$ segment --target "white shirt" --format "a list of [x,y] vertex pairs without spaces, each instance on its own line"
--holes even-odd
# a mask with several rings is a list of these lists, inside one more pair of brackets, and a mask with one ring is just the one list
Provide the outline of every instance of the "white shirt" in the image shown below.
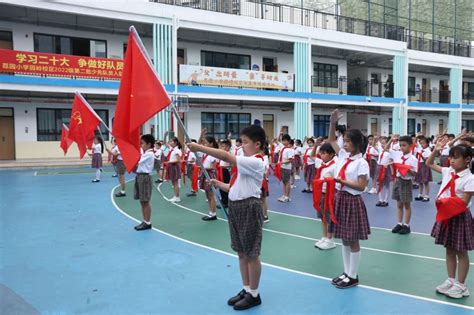
[[431,151],[429,147],[424,149],[425,148],[421,148],[423,147],[417,149],[417,154],[419,153],[421,154],[423,158],[421,159],[420,160],[421,163],[424,163],[426,159],[428,159],[431,154]]
[[213,163],[217,162],[217,159],[214,157],[210,155],[204,155],[200,158],[202,158],[203,167],[206,169],[210,169],[214,168],[212,166]]
[[449,156],[450,146],[446,144],[442,151],[441,150],[441,155],[444,156]]
[[[403,164],[402,156],[403,157],[407,159],[404,164],[409,165],[411,166],[410,170],[415,173],[418,172],[418,162],[416,158],[411,153],[411,152],[405,155],[400,151],[391,151],[390,153],[390,157],[393,162]],[[401,177],[403,179],[408,180],[413,178],[413,176],[412,175],[408,173],[407,176],[402,176],[398,170],[397,171],[397,177]]]
[[[336,162],[334,164],[321,170],[320,178],[317,179],[322,179],[330,177],[334,178],[336,176],[335,171],[336,173],[337,163],[337,157],[335,156],[332,160],[325,163],[320,159],[318,158],[315,159],[315,167],[318,169],[324,165],[329,165],[332,161]],[[326,191],[326,183],[323,183],[322,192],[325,193]]]
[[384,151],[386,150],[381,150],[379,155],[378,158],[377,162],[379,165],[383,165],[385,166],[389,163],[390,157],[390,152]]
[[229,194],[229,200],[235,201],[247,199],[253,197],[260,198],[261,194],[261,190],[265,169],[265,164],[263,160],[259,158],[242,156],[237,156],[236,159],[237,168],[238,172],[236,180],[234,184],[230,189]]
[[153,149],[149,149],[142,154],[137,167],[136,173],[144,173],[149,174],[153,171],[155,158],[154,156]]
[[[285,147],[281,149],[279,153],[279,161],[291,160],[293,158],[294,154],[294,150],[293,149],[288,147]],[[291,161],[290,162],[285,164],[281,164],[281,168],[283,169],[287,169],[291,170],[292,169],[292,165]]]
[[337,143],[340,149],[342,149],[344,144],[344,137],[341,135],[337,137]]
[[228,168],[230,167],[230,163],[225,161],[221,160],[219,163],[222,168]]
[[[112,147],[111,152],[115,155],[116,155],[117,161],[118,160],[123,160],[118,147],[117,145],[114,145],[114,147]],[[115,154],[119,154],[117,155]]]
[[[461,198],[465,192],[474,192],[474,176],[471,172],[469,168],[468,168],[463,171],[456,174],[460,177],[455,180],[455,195]],[[442,173],[441,171],[442,178],[442,182],[438,193],[440,199],[451,197],[450,189],[447,189],[443,194],[439,195],[440,192],[444,189],[451,179],[451,173],[455,171],[450,167],[442,167]],[[468,208],[472,205],[469,203]]]
[[175,147],[171,149],[170,154],[169,162],[177,162],[182,155],[182,154],[181,150],[177,147]]
[[94,143],[93,152],[95,154],[97,153],[102,154],[102,145],[99,143],[95,144]]
[[267,155],[264,155],[264,160],[265,170],[265,174],[266,174],[270,167],[270,163],[269,158]]
[[379,149],[376,147],[369,145],[367,148],[367,150],[365,155],[367,158],[367,154],[370,153],[372,161],[373,160],[377,160],[379,155]]
[[[337,166],[335,174],[336,178],[338,176],[343,166],[349,158],[354,161],[350,162],[345,170],[346,180],[356,182],[358,181],[358,177],[364,175],[368,178],[370,173],[369,166],[368,162],[364,159],[362,153],[350,157],[350,153],[344,150],[345,149],[340,149],[338,156]],[[342,191],[345,191],[353,195],[360,195],[364,192],[353,189],[345,185],[342,187]],[[341,190],[341,184],[337,183],[336,188],[337,190]]]
[[231,148],[232,154],[236,156],[243,156],[243,150],[242,146],[239,147],[235,146]]
[[189,164],[195,164],[196,160],[196,156],[194,152],[189,152],[188,154],[187,161],[185,161]]
[[304,151],[305,150],[301,147],[298,146],[294,148],[294,151],[295,155],[301,155],[299,156],[303,155]]
[[160,148],[154,151],[154,153],[155,159],[160,160],[162,159],[163,152],[164,151]]
[[308,147],[305,151],[303,155],[304,157],[306,154],[307,158],[307,165],[314,165],[315,163],[315,161],[316,157],[315,159],[311,158],[311,153],[313,149],[313,147]]
[[391,150],[398,151],[400,150],[400,145],[398,141],[395,143],[392,142],[391,145]]

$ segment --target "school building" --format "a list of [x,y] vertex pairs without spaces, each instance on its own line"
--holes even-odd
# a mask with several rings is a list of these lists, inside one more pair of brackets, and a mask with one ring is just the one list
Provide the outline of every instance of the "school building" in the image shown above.
[[[393,21],[366,20],[344,15],[338,3],[321,10],[266,1],[244,0],[194,0],[60,1],[47,2],[31,0],[5,0],[0,5],[0,160],[61,158],[63,154],[59,146],[62,122],[68,124],[74,91],[81,92],[108,126],[113,128],[114,111],[130,24],[136,27],[168,92],[189,103],[189,111],[181,115],[192,138],[198,138],[201,128],[207,128],[211,135],[222,139],[230,133],[237,138],[241,129],[259,119],[271,139],[283,129],[295,138],[327,135],[330,111],[338,107],[344,114],[342,123],[370,134],[388,135],[393,133],[406,134],[421,132],[429,136],[447,129],[456,134],[464,127],[474,131],[474,64],[472,39],[459,38],[460,25],[453,27],[453,36],[441,35],[440,27],[433,27],[434,32],[422,32]],[[182,140],[183,136],[170,112],[164,111],[145,125],[142,132],[150,132],[161,138],[165,130],[173,130]],[[68,157],[76,157],[76,149],[73,145]],[[110,135],[102,128],[103,135],[108,139]],[[472,25],[461,25],[472,31]]]

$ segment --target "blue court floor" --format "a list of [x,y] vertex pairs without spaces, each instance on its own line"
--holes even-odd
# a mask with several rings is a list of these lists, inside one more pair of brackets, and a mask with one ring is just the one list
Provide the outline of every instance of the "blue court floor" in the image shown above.
[[[93,174],[86,168],[78,172],[65,170],[0,171],[0,294],[0,314],[236,314],[226,303],[227,299],[241,289],[238,262],[233,255],[161,233],[157,230],[139,233],[133,230],[134,221],[117,209],[111,199],[111,192],[117,185],[117,179],[111,177],[111,172],[105,172],[101,183],[91,184]],[[331,286],[326,278],[294,272],[273,266],[264,265],[261,285],[262,305],[245,313],[254,314],[474,314],[474,307],[362,287],[340,291]],[[391,228],[395,222],[394,210],[375,208],[370,200],[375,196],[367,196],[372,227]],[[309,207],[310,194],[301,194],[302,184],[294,192],[291,214],[314,217],[316,212]],[[414,217],[413,230],[422,233],[430,233],[433,209],[420,209]],[[270,210],[290,212],[288,208],[274,201],[282,191],[273,182]],[[469,277],[472,285],[473,269]],[[285,255],[285,247],[280,250]]]

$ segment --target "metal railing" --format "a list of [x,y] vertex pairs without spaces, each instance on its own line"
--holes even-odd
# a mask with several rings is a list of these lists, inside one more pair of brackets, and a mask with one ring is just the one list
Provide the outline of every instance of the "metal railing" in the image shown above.
[[432,40],[432,34],[417,32],[418,36],[411,36],[411,33],[405,27],[353,18],[294,6],[275,3],[268,3],[262,0],[148,0],[151,2],[159,3],[229,14],[245,16],[255,18],[300,25],[317,28],[326,29],[350,33],[407,42],[410,49],[467,57],[473,57],[474,49],[469,41],[456,41],[452,38],[448,38],[444,40]]
[[451,93],[451,91],[447,90],[436,90],[438,89],[424,90],[414,91],[409,89],[408,91],[409,97],[408,96],[409,101],[413,101],[433,103],[450,103]]
[[463,98],[462,96],[463,102],[461,103],[466,104],[474,104],[474,92],[465,92],[467,93],[463,93]]
[[353,95],[362,96],[384,97],[393,98],[394,96],[394,83],[390,81],[384,82],[380,82],[368,80],[367,81],[358,79],[349,80],[343,76],[336,80],[332,80],[320,79],[312,75],[312,92],[331,94]]

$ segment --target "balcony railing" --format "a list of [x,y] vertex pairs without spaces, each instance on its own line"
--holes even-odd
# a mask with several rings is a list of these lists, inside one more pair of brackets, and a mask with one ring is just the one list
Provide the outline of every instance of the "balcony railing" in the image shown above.
[[469,41],[456,41],[451,38],[444,40],[432,40],[432,34],[418,32],[418,37],[413,37],[409,31],[405,28],[400,26],[364,20],[298,7],[274,3],[267,3],[263,1],[247,0],[148,0],[151,2],[166,4],[210,11],[244,16],[286,23],[302,25],[310,27],[326,29],[362,35],[407,42],[410,49],[467,57],[473,57],[474,49]]
[[474,104],[474,92],[468,92],[463,94],[463,104]]
[[433,103],[450,103],[450,101],[451,91],[447,90],[436,90],[438,89],[424,90],[414,91],[409,89],[408,94],[409,92],[409,101],[413,101]]
[[314,76],[312,78],[312,92],[316,92],[328,94],[334,94],[353,95],[362,96],[385,97],[393,98],[394,83],[389,81],[385,82],[367,81],[357,79],[355,80],[349,80],[345,77],[341,77],[337,80],[322,80]]

